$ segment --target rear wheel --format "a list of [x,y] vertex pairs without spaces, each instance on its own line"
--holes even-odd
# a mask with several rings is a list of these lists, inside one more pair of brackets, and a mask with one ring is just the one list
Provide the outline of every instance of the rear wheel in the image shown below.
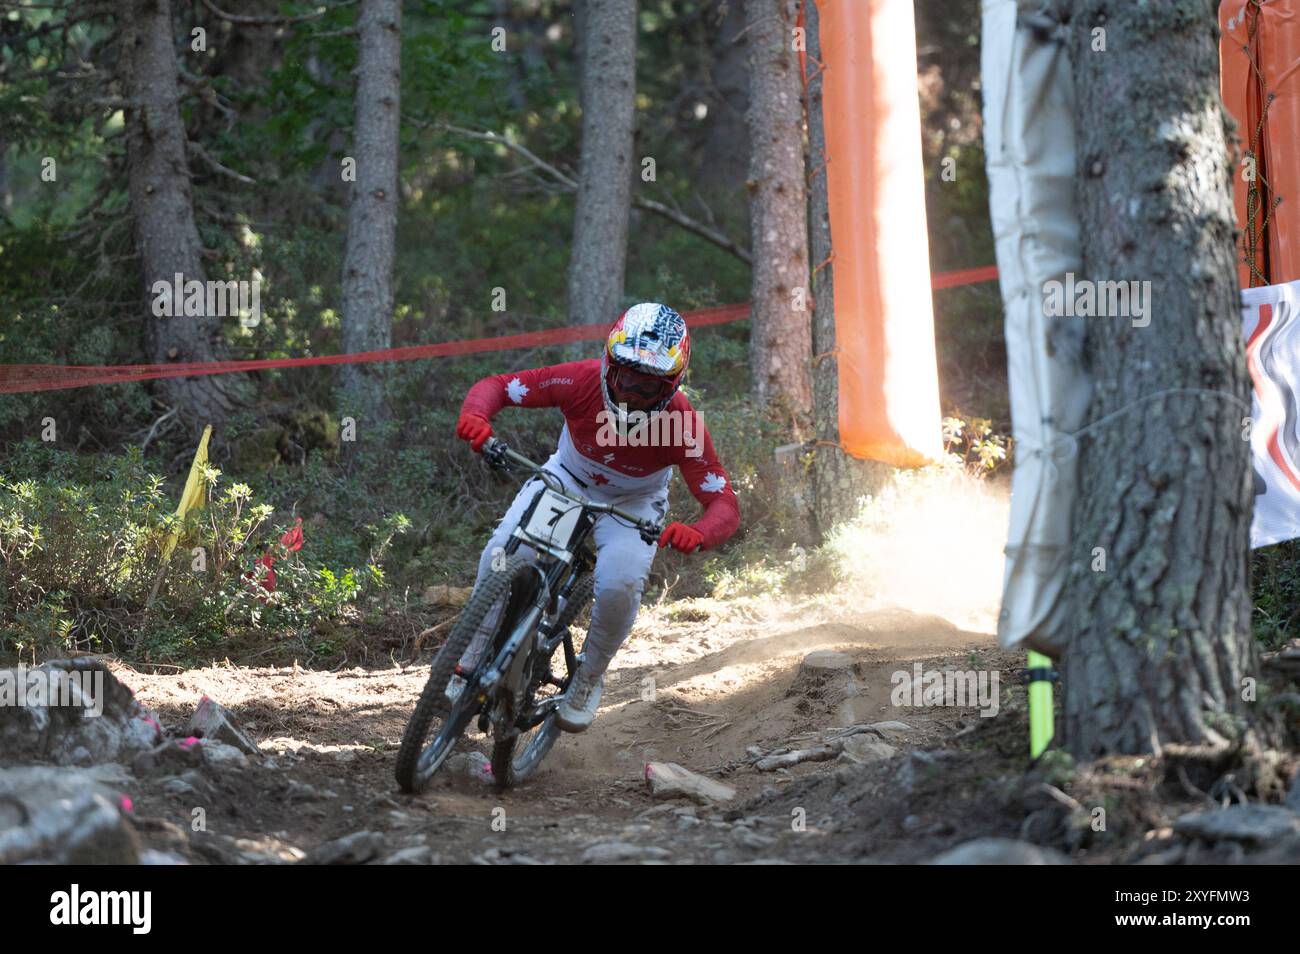
[[[431,664],[430,675],[403,736],[397,759],[396,781],[403,792],[421,791],[446,760],[477,710],[479,703],[464,691],[454,705],[448,703],[445,692],[457,664],[480,627],[495,613],[495,628],[499,630],[508,614],[513,589],[534,585],[534,573],[529,558],[521,554],[510,556],[502,570],[491,573],[476,587],[453,629]],[[496,634],[491,633],[487,645],[494,645]],[[432,741],[426,746],[424,741],[432,735]]]
[[[520,784],[532,775],[558,739],[560,733],[553,710],[542,722],[528,731],[518,732],[511,727],[496,726],[491,760],[494,779],[500,789]],[[525,695],[525,711],[532,712],[555,701],[566,690],[573,673],[568,671],[559,687],[546,681],[547,674],[553,671],[552,663],[558,653],[563,660],[563,642],[553,650],[551,659],[533,661],[528,690]],[[577,581],[558,619],[555,632],[562,632],[575,624],[589,608],[593,595],[593,579],[591,573],[584,573]]]

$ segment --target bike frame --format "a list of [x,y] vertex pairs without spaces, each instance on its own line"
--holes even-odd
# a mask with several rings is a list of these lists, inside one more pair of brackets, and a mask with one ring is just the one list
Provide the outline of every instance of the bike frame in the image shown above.
[[486,668],[480,663],[460,699],[489,704],[480,711],[481,727],[486,731],[488,722],[511,724],[518,731],[527,731],[544,722],[559,703],[558,697],[528,713],[520,711],[529,690],[523,676],[529,659],[549,660],[556,647],[563,641],[567,671],[574,672],[578,661],[568,626],[560,634],[553,631],[560,615],[561,599],[567,599],[582,573],[594,570],[594,558],[586,544],[598,515],[610,514],[637,528],[645,542],[656,542],[662,529],[658,524],[610,504],[594,501],[568,491],[557,476],[492,437],[483,446],[483,456],[490,465],[504,469],[515,466],[533,473],[552,493],[569,501],[581,511],[568,538],[561,541],[531,537],[525,532],[546,492],[540,490],[514,529],[504,551],[509,557],[527,544],[538,554],[533,566],[538,582],[525,607],[518,607],[513,596],[502,608],[503,614],[516,606],[516,619]]

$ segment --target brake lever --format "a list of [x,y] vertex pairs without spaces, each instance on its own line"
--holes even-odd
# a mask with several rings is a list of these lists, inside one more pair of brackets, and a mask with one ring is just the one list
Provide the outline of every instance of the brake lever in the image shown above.
[[509,468],[506,456],[507,445],[498,438],[492,437],[487,440],[481,449],[481,454],[485,462],[494,470],[503,471]]

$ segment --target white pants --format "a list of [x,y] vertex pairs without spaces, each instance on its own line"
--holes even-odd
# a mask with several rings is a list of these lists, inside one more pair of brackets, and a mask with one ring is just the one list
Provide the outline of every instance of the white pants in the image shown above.
[[[591,624],[583,651],[588,672],[603,673],[629,633],[638,611],[644,586],[658,545],[645,543],[637,530],[607,513],[597,517],[591,536],[597,556],[594,574],[594,599]],[[667,491],[657,488],[652,493],[609,495],[590,485],[584,488],[553,458],[545,466],[546,470],[560,479],[568,491],[602,503],[611,503],[642,518],[661,522],[667,512]],[[527,509],[544,486],[540,478],[533,478],[522,487],[497,527],[481,556],[476,584],[492,571],[493,555],[503,550]],[[473,645],[462,659],[462,664],[468,667],[475,663],[482,645]],[[495,626],[495,619],[487,619],[484,626],[487,631]],[[532,554],[533,549],[522,543],[519,552]],[[484,633],[474,643],[481,644]]]

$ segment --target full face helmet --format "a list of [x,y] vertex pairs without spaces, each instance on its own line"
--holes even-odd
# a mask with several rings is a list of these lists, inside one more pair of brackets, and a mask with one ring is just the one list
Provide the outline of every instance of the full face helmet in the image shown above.
[[607,337],[602,359],[602,391],[606,409],[622,418],[624,410],[652,413],[665,409],[676,392],[689,364],[690,341],[686,323],[679,313],[668,306],[656,303],[641,303],[629,308],[615,323]]

